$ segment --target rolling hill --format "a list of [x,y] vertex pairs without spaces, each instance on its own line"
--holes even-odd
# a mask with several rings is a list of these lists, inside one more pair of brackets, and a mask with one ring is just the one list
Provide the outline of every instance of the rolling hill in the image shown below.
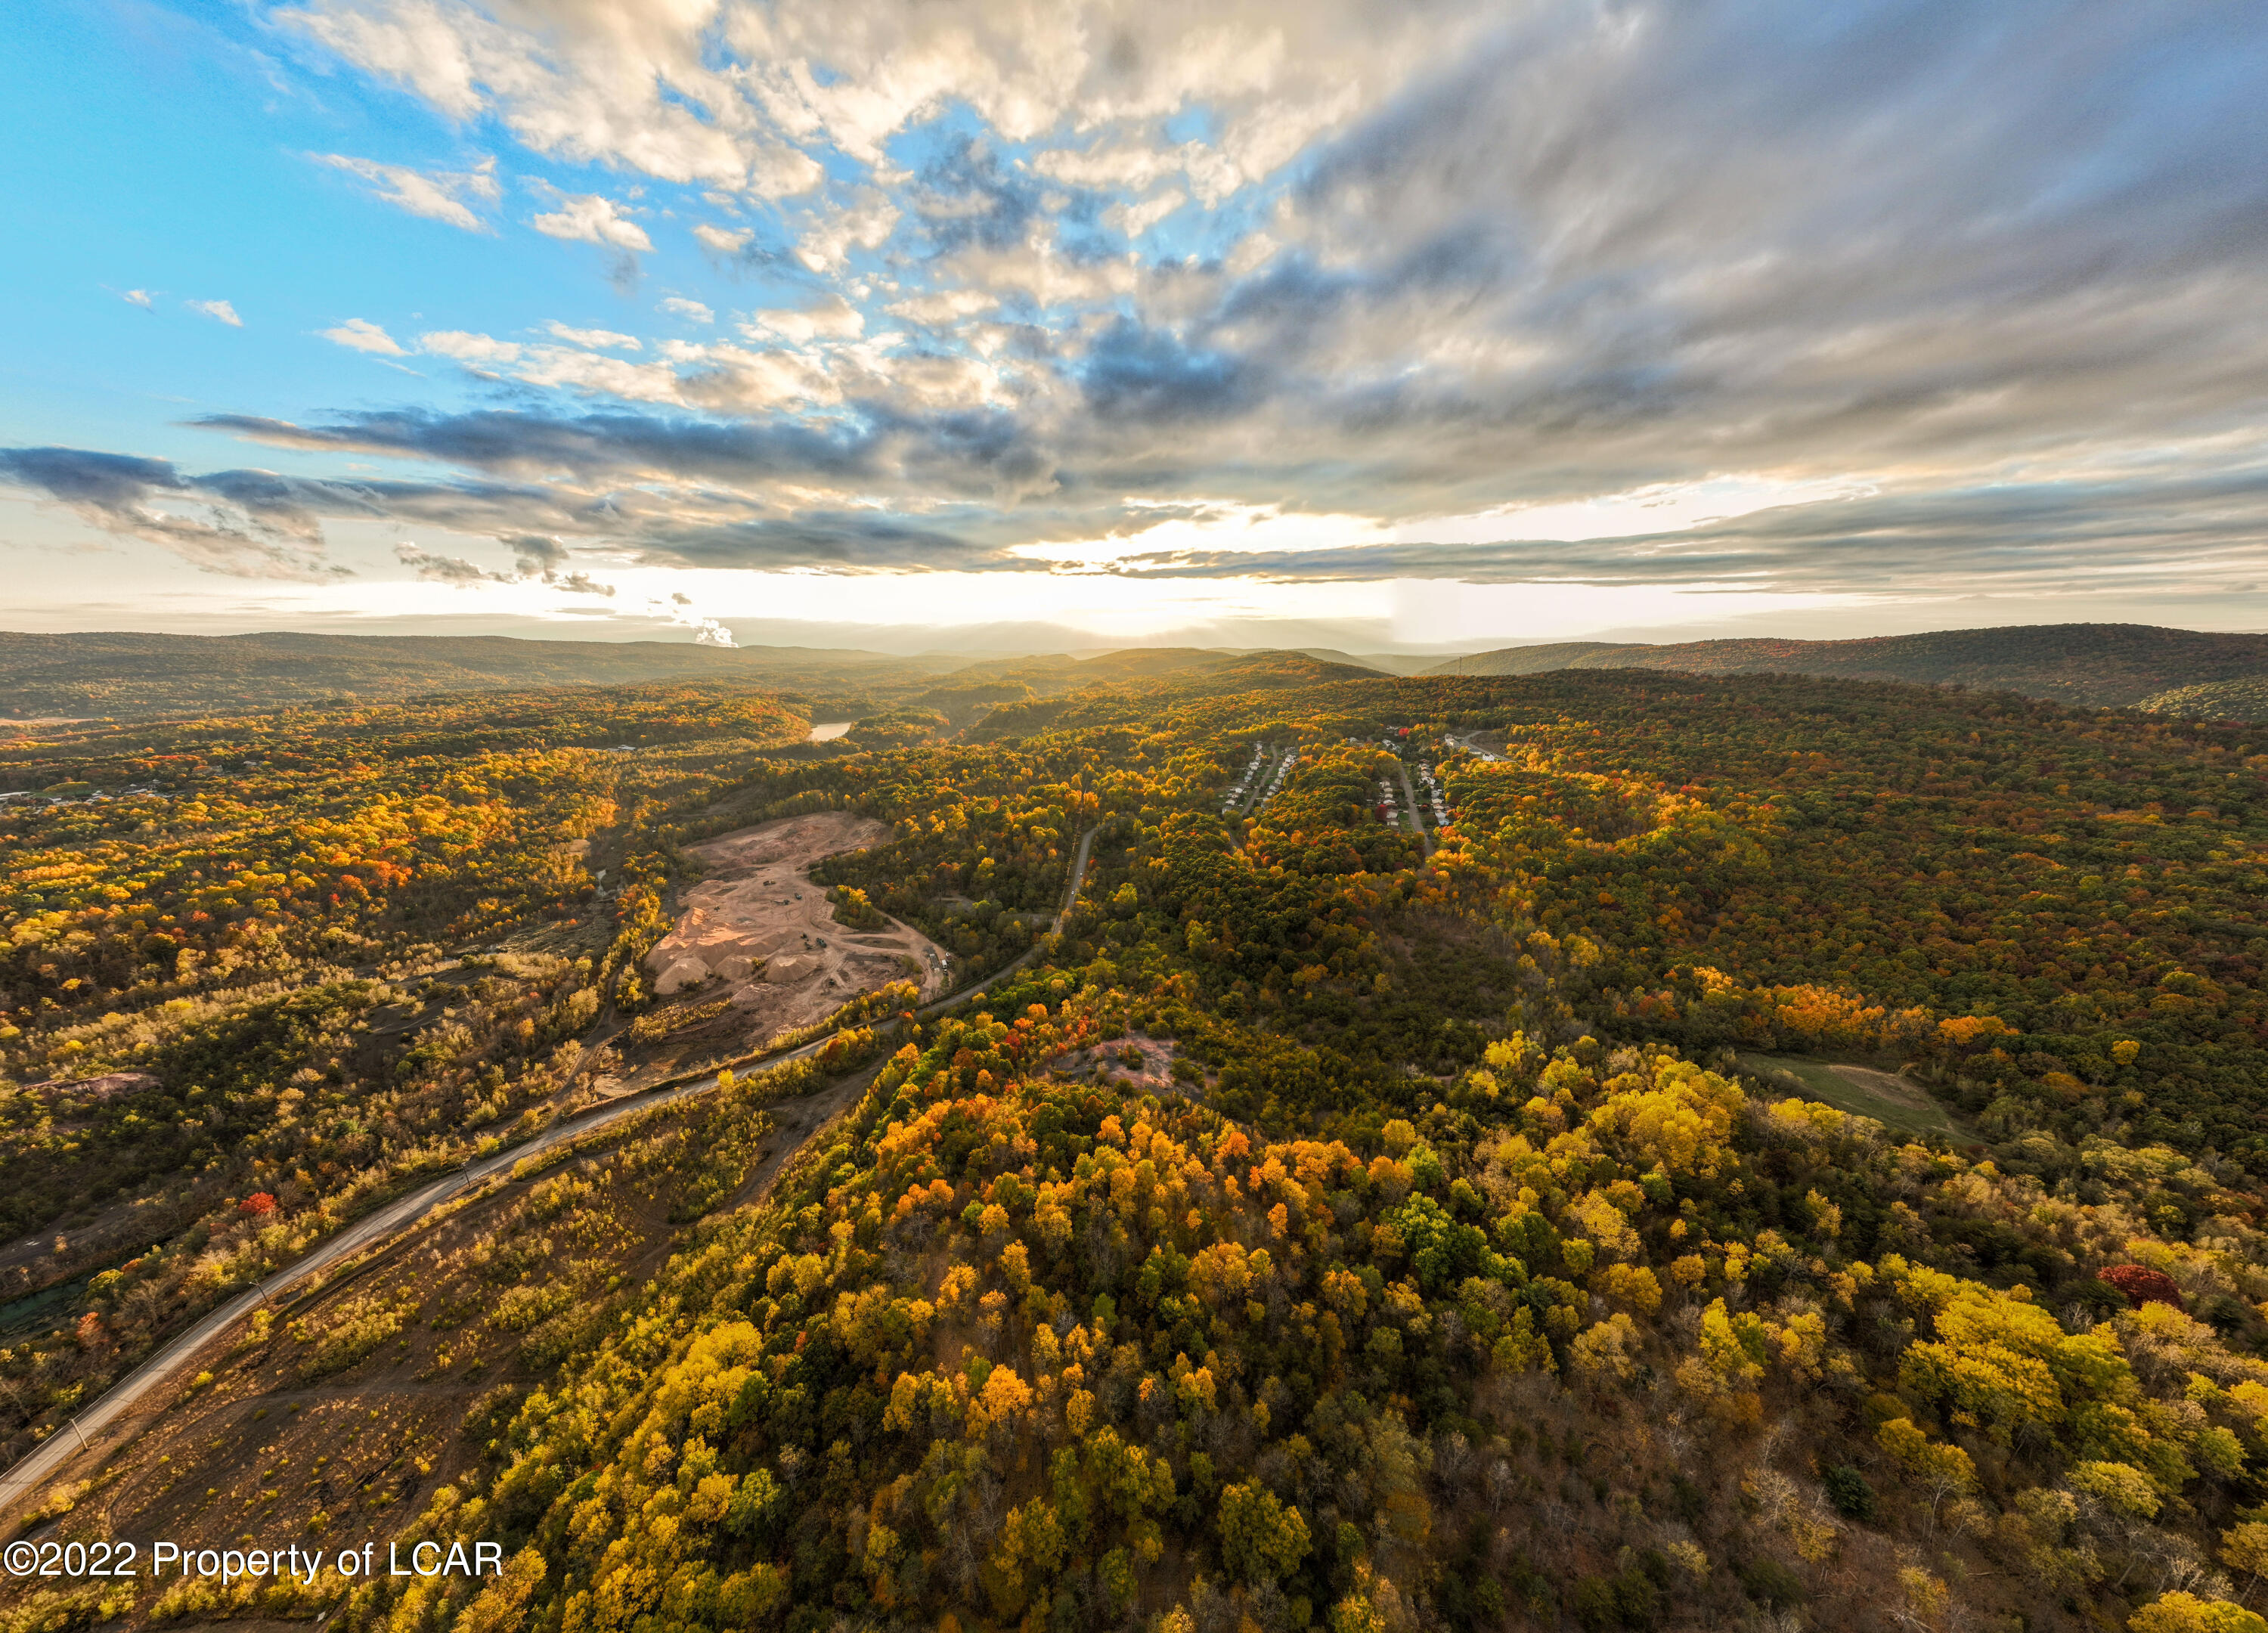
[[2248,721],[2268,721],[2268,675],[2251,676],[2175,688],[2146,698],[2135,706],[2154,712],[2185,717]]
[[[2268,1018],[2259,981],[2268,790],[2242,769],[2249,731],[1874,680],[1620,673],[1401,679],[1283,652],[958,673],[934,702],[989,713],[954,738],[926,701],[882,709],[834,748],[745,681],[597,686],[57,730],[1,747],[0,853],[0,1633],[202,1627],[492,1630],[939,1629],[1702,1633],[1725,1628],[2226,1629],[2267,1539],[2258,1470],[2268,1464]],[[706,988],[664,997],[650,982],[713,840],[786,844],[819,812],[876,818],[873,843],[799,852],[814,946],[900,923],[950,953],[958,997],[909,1013],[909,986],[831,991],[784,945],[764,981],[842,1007],[796,1033]],[[330,1570],[41,1580],[16,1561],[158,1537],[217,1562],[286,1540]],[[1406,775],[1439,788],[1441,819],[1419,828],[1374,801]],[[1516,759],[1462,754],[1448,730],[1518,738]],[[490,1570],[412,1573],[447,1538]],[[1280,768],[1231,814],[1263,742]]]
[[952,657],[909,659],[851,650],[764,647],[722,649],[689,643],[537,641],[500,636],[403,637],[276,632],[221,637],[123,632],[49,634],[0,632],[0,720],[48,717],[131,718],[260,710],[348,698],[370,702],[442,692],[485,691],[556,685],[627,684],[676,680],[752,680],[769,685],[866,685],[885,677],[917,678],[960,666]]
[[2205,633],[2139,625],[2073,624],[2007,627],[1835,641],[1731,639],[1668,644],[1578,643],[1509,648],[1453,660],[1426,672],[1435,675],[1531,674],[1556,669],[1655,668],[1706,673],[1781,673],[2010,691],[2076,706],[2155,707],[2146,701],[2170,690],[2268,676],[2268,635]]

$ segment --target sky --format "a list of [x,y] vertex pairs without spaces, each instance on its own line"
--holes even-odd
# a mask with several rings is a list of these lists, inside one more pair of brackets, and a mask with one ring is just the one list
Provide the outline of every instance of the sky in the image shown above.
[[2268,629],[2268,10],[2253,0],[1994,0],[1298,1],[777,0],[52,0],[0,9],[0,135],[17,249],[0,270],[0,629],[283,629],[970,648],[1180,640],[1422,652],[1578,637],[1829,636],[2081,620]]

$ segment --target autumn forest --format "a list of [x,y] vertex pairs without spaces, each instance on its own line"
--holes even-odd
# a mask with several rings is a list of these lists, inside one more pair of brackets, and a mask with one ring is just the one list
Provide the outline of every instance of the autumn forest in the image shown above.
[[[1882,680],[1608,667],[1395,678],[1292,653],[946,675],[755,673],[305,703],[263,714],[41,726],[0,743],[0,1453],[34,1459],[173,1339],[423,1187],[448,1199],[296,1282],[153,1386],[144,1414],[8,1501],[8,1530],[33,1539],[493,1542],[506,1564],[486,1578],[5,1584],[5,1632],[291,1620],[348,1629],[1144,1629],[1144,1633],[1713,1629],[2262,1630],[2268,1585],[2268,741],[2258,726]],[[738,963],[679,987],[648,957],[686,916],[706,841],[822,812],[858,816],[882,838],[786,861],[824,929],[745,929]],[[767,1033],[748,999],[902,926],[939,961],[809,991],[822,1020]]]

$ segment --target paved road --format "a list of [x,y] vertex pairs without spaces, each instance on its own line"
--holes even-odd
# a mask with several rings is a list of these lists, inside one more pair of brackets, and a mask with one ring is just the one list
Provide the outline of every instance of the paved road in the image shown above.
[[[619,1100],[557,1123],[529,1140],[468,1164],[357,1220],[295,1263],[269,1276],[255,1288],[211,1312],[142,1364],[4,1474],[0,1474],[0,1504],[29,1495],[105,1428],[125,1415],[197,1353],[262,1305],[406,1227],[449,1198],[510,1170],[516,1163],[597,1130],[629,1114],[683,1098],[713,1085],[713,1078]],[[778,1057],[778,1064],[814,1052],[824,1039]]]
[[[416,1222],[434,1207],[533,1157],[643,1111],[701,1092],[714,1085],[716,1067],[611,1102],[557,1123],[531,1139],[464,1166],[357,1221],[255,1288],[213,1311],[172,1340],[4,1473],[0,1473],[0,1509],[30,1497],[104,1431],[122,1419],[197,1354],[263,1304]],[[806,1139],[848,1105],[847,1084],[838,1083],[770,1108],[792,1140],[775,1151],[756,1179],[765,1183]],[[1082,833],[1064,899],[1052,926],[1059,933],[1078,898],[1098,828]],[[975,998],[1037,956],[1038,947],[972,988],[935,1001],[914,1012],[923,1018]],[[828,1041],[824,1037],[774,1057],[753,1056],[733,1064],[760,1063],[767,1069],[814,1055]]]
[[1239,804],[1233,815],[1239,818],[1250,814],[1264,797],[1271,777],[1291,750],[1270,752],[1263,756],[1249,789]]
[[1240,825],[1242,819],[1256,815],[1271,796],[1272,779],[1281,769],[1285,761],[1297,754],[1299,745],[1295,745],[1269,757],[1251,791],[1242,802],[1232,820],[1231,835],[1232,850],[1241,853],[1245,836]]
[[[935,1001],[914,1011],[917,1019],[924,1018],[983,996],[995,985],[1036,960],[1042,949],[1037,943],[1019,958],[976,985]],[[1093,842],[1099,832],[1099,826],[1086,829],[1080,836],[1064,901],[1051,923],[1050,933],[1060,935],[1076,902],[1090,858]]]
[[1395,763],[1404,791],[1411,827],[1420,839],[1424,855],[1430,857],[1435,849],[1435,841],[1426,828],[1417,799],[1406,761],[1397,757]]

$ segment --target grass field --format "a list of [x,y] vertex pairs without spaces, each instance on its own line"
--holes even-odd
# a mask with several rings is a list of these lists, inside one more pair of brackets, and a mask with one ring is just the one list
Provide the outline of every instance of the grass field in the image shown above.
[[1847,1064],[1839,1065],[1806,1057],[1743,1052],[1739,1056],[1740,1067],[1772,1088],[1783,1088],[1847,1112],[1874,1118],[1894,1129],[1960,1141],[1971,1137],[1917,1084],[1871,1068]]

